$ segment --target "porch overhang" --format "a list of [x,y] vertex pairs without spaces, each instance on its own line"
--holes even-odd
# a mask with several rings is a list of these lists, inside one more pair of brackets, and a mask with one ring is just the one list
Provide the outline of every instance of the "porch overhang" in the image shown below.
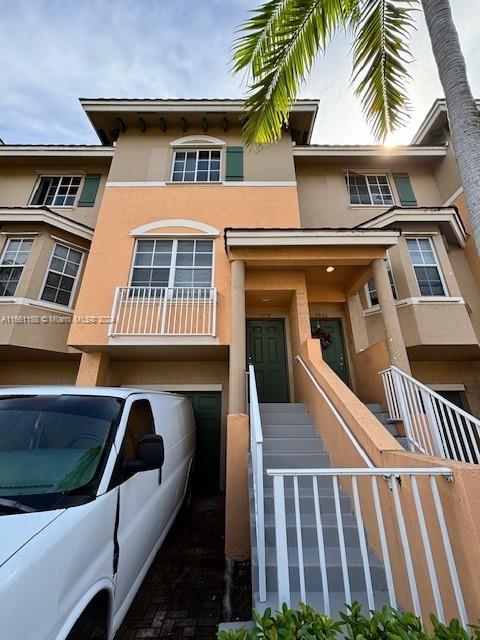
[[312,265],[369,265],[374,259],[386,257],[386,250],[398,243],[400,232],[396,230],[308,229],[249,229],[227,228],[225,232],[225,249],[230,260],[244,260],[249,266],[260,266],[289,267]]
[[32,206],[30,207],[0,207],[0,228],[5,224],[44,224],[54,228],[62,230],[89,241],[93,239],[93,229],[83,224],[66,217],[45,206]]
[[394,225],[398,228],[399,225],[406,223],[424,223],[435,224],[439,226],[443,234],[451,244],[456,244],[464,248],[468,235],[456,207],[452,206],[446,207],[417,207],[411,208],[393,207],[354,228],[358,230],[363,229],[381,229],[385,230]]

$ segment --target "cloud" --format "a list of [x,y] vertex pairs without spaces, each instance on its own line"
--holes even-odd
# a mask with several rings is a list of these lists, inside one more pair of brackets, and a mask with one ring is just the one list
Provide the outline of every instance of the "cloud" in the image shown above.
[[[242,96],[241,78],[230,73],[230,48],[236,27],[246,18],[246,10],[258,4],[255,0],[81,0],[0,0],[0,137],[11,143],[92,143],[98,141],[78,102],[78,97],[236,97]],[[301,93],[323,99],[314,140],[324,142],[371,142],[370,133],[364,122],[359,105],[348,86],[350,69],[348,43],[342,38],[337,38],[324,59],[319,60],[311,79]],[[410,126],[398,134],[398,141],[407,141],[440,90],[425,30],[421,25],[414,37],[414,51],[417,61],[413,66],[412,96],[416,109]],[[457,0],[454,10],[474,90],[480,94],[480,71],[475,62],[477,43],[471,1]]]

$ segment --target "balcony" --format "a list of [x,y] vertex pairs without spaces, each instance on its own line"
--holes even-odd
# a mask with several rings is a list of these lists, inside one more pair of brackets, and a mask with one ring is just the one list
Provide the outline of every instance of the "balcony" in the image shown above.
[[216,314],[217,292],[215,288],[204,288],[200,287],[186,288],[132,287],[117,287],[114,299],[111,328],[109,333],[110,337],[125,336],[153,336],[168,337],[215,336],[216,330]]

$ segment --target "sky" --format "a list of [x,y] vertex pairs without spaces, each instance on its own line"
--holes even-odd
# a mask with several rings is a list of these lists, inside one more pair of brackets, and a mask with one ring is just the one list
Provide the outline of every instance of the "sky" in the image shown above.
[[[237,98],[245,95],[246,88],[242,77],[231,74],[231,44],[238,26],[261,0],[0,0],[0,137],[6,143],[96,144],[98,140],[78,101],[78,97],[155,97],[159,98],[220,97]],[[323,144],[367,144],[375,142],[362,115],[360,104],[349,85],[351,66],[350,42],[342,35],[335,38],[324,57],[317,61],[310,78],[301,91],[301,97],[319,98],[321,103],[312,142]],[[418,12],[418,28],[412,35],[413,62],[411,66],[412,81],[409,90],[413,109],[410,123],[388,140],[395,144],[408,144],[435,99],[442,94],[422,14]],[[450,0],[466,62],[471,86],[475,95],[480,97],[480,0]]]

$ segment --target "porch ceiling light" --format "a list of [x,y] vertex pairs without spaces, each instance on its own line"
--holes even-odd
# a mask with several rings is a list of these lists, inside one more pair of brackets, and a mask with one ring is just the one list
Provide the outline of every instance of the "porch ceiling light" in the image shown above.
[[271,300],[271,298],[267,296],[263,296],[265,297],[262,297],[262,301],[265,302],[270,302]]
[[335,269],[335,267],[333,266],[329,266],[326,268],[326,272],[328,273],[332,273]]

